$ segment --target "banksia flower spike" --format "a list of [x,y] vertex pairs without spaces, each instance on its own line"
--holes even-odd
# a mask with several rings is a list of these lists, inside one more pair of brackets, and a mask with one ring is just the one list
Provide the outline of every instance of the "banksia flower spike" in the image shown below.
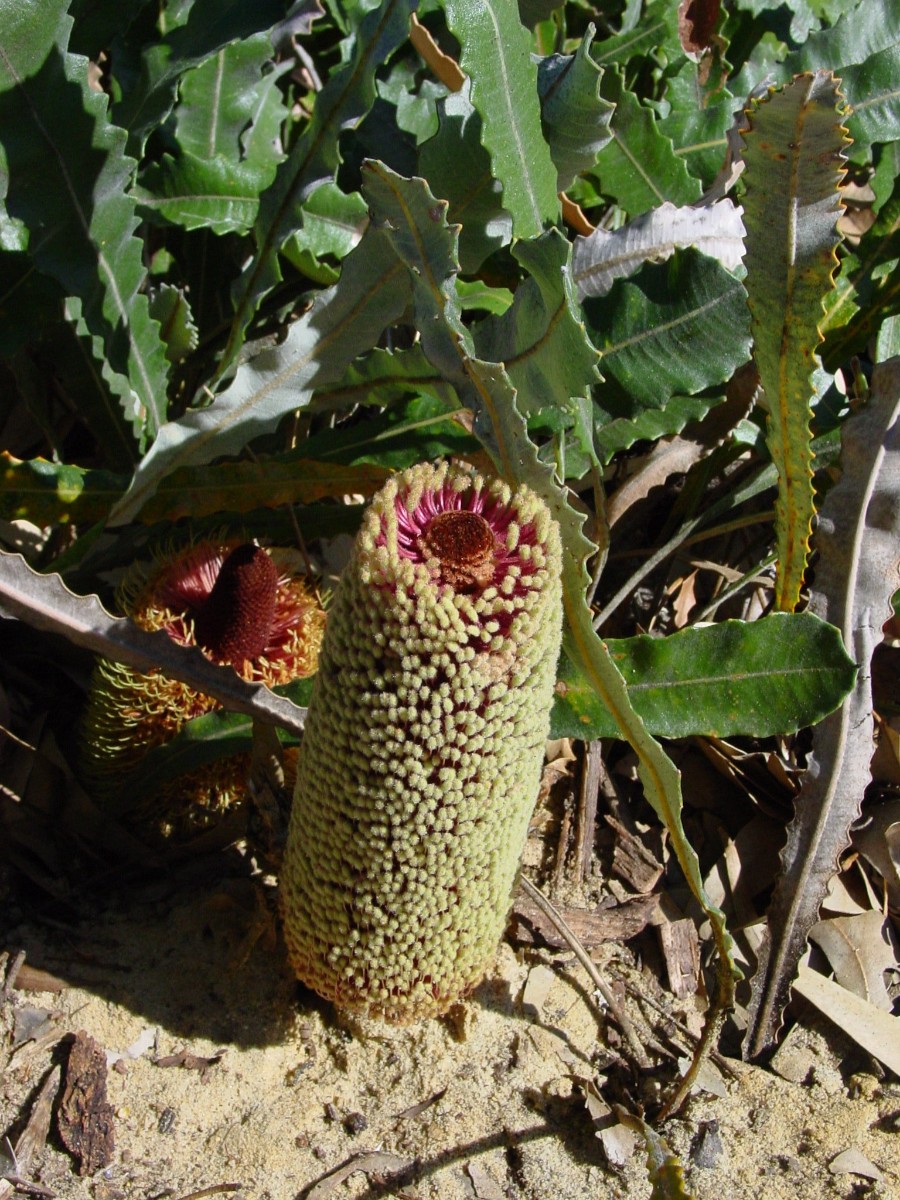
[[[211,659],[232,665],[243,678],[275,687],[314,674],[324,627],[324,612],[300,575],[299,555],[288,549],[266,550],[252,544],[222,539],[199,542],[175,553],[163,553],[149,570],[142,568],[127,575],[119,591],[119,605],[142,629],[164,630],[180,645],[199,645]],[[128,779],[150,749],[171,740],[187,721],[220,707],[215,700],[159,673],[141,674],[121,664],[99,659],[95,669],[83,724],[83,775],[97,801],[148,838],[187,838],[217,824],[225,813],[234,814],[243,806],[250,756],[234,756],[209,763],[163,786],[161,792],[135,806],[128,801]]]
[[403,1023],[439,1013],[474,986],[489,967],[503,932],[540,777],[561,634],[561,556],[558,527],[535,493],[443,464],[416,466],[392,478],[370,504],[331,611],[300,754],[294,804],[280,883],[288,952],[299,979],[342,1008]]

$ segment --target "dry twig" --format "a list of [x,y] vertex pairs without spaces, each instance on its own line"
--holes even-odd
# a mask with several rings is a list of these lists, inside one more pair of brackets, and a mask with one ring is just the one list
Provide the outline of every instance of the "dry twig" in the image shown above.
[[649,1064],[644,1048],[638,1038],[629,1018],[590,957],[558,910],[535,885],[523,876],[520,880],[520,887],[552,922],[587,972],[592,982],[603,998],[627,1042],[635,1061],[640,1068],[646,1069]]

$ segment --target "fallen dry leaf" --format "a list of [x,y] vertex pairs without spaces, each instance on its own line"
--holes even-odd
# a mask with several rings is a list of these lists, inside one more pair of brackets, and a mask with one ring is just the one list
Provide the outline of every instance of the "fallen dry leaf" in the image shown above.
[[900,908],[900,798],[894,798],[866,809],[862,819],[853,831],[853,845],[876,869],[886,881],[889,901],[892,908]]
[[408,1170],[412,1164],[410,1160],[389,1153],[373,1151],[359,1154],[327,1175],[314,1186],[306,1195],[305,1200],[324,1200],[349,1177],[358,1172],[371,1176],[387,1177]]
[[861,1152],[853,1147],[834,1157],[829,1164],[829,1171],[833,1174],[854,1174],[866,1178],[877,1180],[883,1179],[883,1173]]
[[900,1020],[869,1003],[804,965],[801,965],[793,989],[815,1007],[868,1053],[896,1074],[900,1075]]
[[[640,933],[655,917],[659,908],[658,896],[639,896],[618,905],[589,911],[565,907],[560,910],[567,923],[585,948],[591,949],[610,941],[624,942]],[[564,948],[567,944],[550,921],[532,901],[520,896],[515,899],[511,922],[510,935],[514,943],[530,945],[539,942],[554,948]]]
[[879,1008],[890,1012],[893,1005],[884,983],[884,972],[896,966],[896,957],[887,935],[887,924],[880,912],[871,911],[866,913],[832,918],[820,921],[811,929],[809,936],[824,952],[839,984]]

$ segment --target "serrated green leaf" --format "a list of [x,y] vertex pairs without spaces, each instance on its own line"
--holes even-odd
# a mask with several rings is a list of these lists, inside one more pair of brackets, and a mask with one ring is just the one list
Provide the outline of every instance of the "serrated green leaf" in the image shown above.
[[612,712],[618,729],[635,749],[646,796],[670,832],[676,857],[696,898],[710,918],[718,951],[727,968],[720,976],[719,1008],[729,1003],[737,970],[722,913],[706,897],[697,858],[685,836],[681,820],[682,800],[678,770],[646,730],[630,702],[625,682],[592,626],[584,594],[588,580],[586,561],[596,549],[583,533],[584,518],[573,509],[549,467],[540,461],[515,402],[515,392],[502,366],[476,359],[470,334],[462,324],[452,282],[457,269],[455,236],[443,220],[435,219],[435,201],[422,180],[403,180],[379,164],[367,164],[363,189],[375,219],[384,223],[399,259],[410,271],[417,322],[426,355],[455,386],[462,400],[473,411],[473,428],[503,478],[534,487],[559,523],[563,542],[563,599],[567,629],[564,645],[608,710]]
[[216,234],[242,233],[252,228],[259,210],[259,194],[271,176],[254,165],[222,158],[199,159],[185,152],[177,158],[167,154],[142,172],[139,184],[132,189],[131,196],[144,216],[157,221],[161,218],[188,230],[207,229]]
[[670,112],[658,121],[659,132],[671,139],[676,154],[685,164],[690,173],[700,179],[704,187],[709,187],[724,163],[727,147],[727,134],[733,122],[735,99],[724,86],[710,86],[709,66],[705,59],[700,62],[686,59],[680,69],[666,80],[665,102]]
[[616,65],[624,66],[634,57],[648,57],[654,55],[662,46],[679,47],[678,39],[678,9],[666,0],[652,0],[641,12],[639,21],[635,27],[626,29],[619,34],[607,38],[595,45],[592,54],[594,61],[601,67]]
[[667,201],[677,205],[688,205],[698,200],[701,194],[701,182],[689,173],[685,164],[675,153],[672,142],[659,131],[655,114],[638,100],[634,93],[627,89],[619,68],[609,68],[604,72],[601,88],[602,97],[616,106],[610,124],[611,139],[599,154],[593,173],[604,195],[611,197],[632,217]]
[[489,255],[510,242],[512,235],[512,218],[504,209],[501,183],[492,173],[490,157],[482,144],[480,118],[469,98],[468,80],[462,89],[438,103],[439,132],[420,148],[418,171],[427,180],[434,194],[449,202],[449,221],[460,225],[459,250],[461,269],[467,273],[475,272]]
[[840,73],[841,89],[849,106],[849,116],[846,121],[847,129],[854,142],[854,157],[874,143],[895,142],[900,136],[900,44],[890,47],[870,57],[862,64],[842,68]]
[[321,259],[328,257],[340,261],[358,244],[368,222],[368,214],[365,203],[358,192],[345,193],[336,184],[326,183],[314,191],[303,205],[303,227],[289,239],[282,248],[282,255],[308,276],[311,270],[330,273],[332,283],[337,277],[336,268],[321,263]]
[[318,294],[311,308],[291,326],[283,342],[251,359],[238,370],[232,383],[208,407],[191,410],[181,419],[166,424],[138,468],[129,491],[110,516],[111,523],[116,524],[132,519],[155,491],[161,479],[179,467],[202,464],[222,455],[237,454],[254,438],[272,430],[284,415],[307,404],[315,388],[340,379],[352,357],[371,347],[386,326],[399,317],[408,302],[408,283],[382,231],[370,227],[357,249],[345,259],[339,283]]
[[511,383],[516,388],[518,409],[526,417],[543,413],[565,414],[580,432],[581,449],[589,455],[592,450],[591,430],[582,428],[583,401],[596,378],[599,356],[587,337],[583,317],[574,295],[571,268],[572,245],[555,229],[532,242],[518,241],[512,252],[529,274],[516,291],[513,304],[502,317],[485,319],[473,332],[473,345],[479,358],[503,363]]
[[692,396],[675,395],[668,398],[664,408],[644,410],[634,415],[616,415],[620,408],[624,414],[633,414],[633,408],[626,398],[620,398],[619,406],[604,388],[601,392],[603,403],[596,402],[593,407],[595,452],[602,463],[608,463],[617,452],[628,449],[641,440],[654,442],[663,437],[679,433],[689,424],[702,418],[715,406],[724,400],[724,394]]
[[842,212],[838,188],[842,179],[846,137],[840,122],[841,102],[835,79],[827,70],[799,78],[749,109],[749,128],[745,133],[745,203],[747,287],[756,360],[768,410],[767,442],[779,475],[776,521],[778,556],[775,606],[784,611],[796,607],[808,558],[809,537],[814,513],[810,421],[811,377],[817,362],[816,349],[822,339],[823,299],[831,289],[838,241],[837,220]]
[[163,283],[151,296],[150,305],[151,314],[160,324],[161,335],[166,345],[166,353],[170,362],[178,362],[196,348],[198,339],[198,332],[193,320],[189,303],[183,290],[172,285]]
[[617,281],[607,296],[585,301],[584,310],[589,332],[601,355],[601,370],[609,386],[595,390],[597,420],[635,421],[646,411],[663,409],[672,395],[692,395],[725,382],[750,355],[749,323],[746,313],[746,295],[743,284],[717,262],[695,250],[676,251],[667,264],[648,264],[630,279]]
[[900,4],[893,0],[874,5],[864,0],[858,0],[852,10],[842,15],[831,28],[812,33],[788,65],[788,69],[796,72],[829,69],[836,71],[845,66],[860,64],[896,44],[900,38]]
[[558,220],[557,173],[541,128],[536,67],[530,56],[531,37],[520,22],[516,0],[443,0],[446,21],[461,45],[460,66],[471,80],[471,101],[482,120],[482,143],[490,156],[492,172],[503,188],[503,208],[511,214],[514,236],[524,238],[538,237],[546,224]]
[[140,67],[133,81],[116,74],[117,62],[113,60],[113,71],[123,95],[112,111],[115,122],[129,132],[128,152],[139,157],[150,132],[163,122],[173,107],[179,82],[185,73],[205,62],[225,46],[273,27],[284,17],[284,4],[278,0],[255,0],[252,5],[242,0],[194,0],[186,21],[157,43],[141,47]]
[[419,344],[404,350],[392,351],[376,349],[350,363],[342,379],[333,387],[316,390],[315,403],[317,409],[336,409],[345,411],[357,404],[370,404],[380,407],[392,404],[411,395],[424,394],[443,400],[455,395],[453,388],[427,360]]
[[0,124],[9,172],[7,206],[11,216],[25,221],[32,233],[29,251],[40,270],[57,279],[70,295],[80,299],[85,327],[103,344],[103,360],[128,381],[139,402],[139,422],[151,437],[165,416],[166,360],[158,328],[149,316],[146,296],[139,293],[146,277],[140,240],[133,236],[137,222],[132,201],[125,195],[136,164],[124,155],[124,134],[106,118],[106,97],[89,88],[87,60],[65,52],[72,18],[57,15],[58,6],[47,3],[20,4],[5,0],[0,3]]
[[[697,735],[721,737],[743,736],[762,737],[790,733],[814,724],[838,706],[853,684],[857,668],[848,656],[838,630],[816,617],[806,614],[773,614],[753,622],[727,621],[704,627],[688,628],[663,638],[645,636],[607,641],[608,650],[626,682],[630,699],[651,734],[658,737],[677,738]],[[615,722],[571,663],[563,660],[553,714],[553,736],[591,738],[616,736]]]
[[377,464],[351,465],[317,462],[308,457],[304,443],[303,452],[220,465],[183,467],[166,476],[141,511],[141,522],[173,521],[184,517],[201,518],[217,512],[245,513],[260,508],[294,504],[307,504],[327,497],[338,498],[351,494],[372,495],[386,480],[390,470]]
[[896,139],[900,116],[898,112],[896,80],[900,59],[900,4],[895,0],[873,5],[860,0],[851,11],[845,12],[830,28],[813,33],[797,53],[789,58],[776,78],[785,82],[795,73],[832,69],[841,80],[841,89],[849,107],[846,125],[855,143],[851,150],[854,159],[863,156],[872,144]]
[[359,123],[375,101],[375,72],[407,37],[410,14],[416,9],[418,0],[390,0],[366,13],[354,38],[351,59],[332,73],[316,98],[311,122],[279,168],[273,184],[263,195],[254,232],[256,253],[234,288],[235,314],[216,378],[226,375],[243,343],[246,331],[262,299],[282,280],[278,254],[285,241],[302,226],[304,202],[317,187],[334,179],[340,160],[338,142],[343,130]]
[[204,63],[186,72],[180,85],[180,100],[173,113],[178,152],[166,155],[146,168],[133,194],[145,212],[191,229],[206,227],[216,233],[245,232],[257,218],[259,195],[272,183],[278,164],[285,157],[280,148],[280,128],[288,112],[277,86],[277,79],[291,66],[289,61],[263,74],[264,68],[271,63],[273,50],[269,33],[262,33],[222,48]]
[[[263,76],[263,69],[271,62],[274,53],[269,33],[263,32],[221,48],[209,59],[183,76],[179,91],[179,101],[173,113],[177,141],[180,149],[199,159],[222,158],[237,162],[242,158],[242,136],[253,128],[272,82],[284,71],[283,67]],[[268,149],[274,168],[279,156],[270,142]],[[282,118],[287,116],[286,108],[282,107]]]
[[82,300],[73,296],[66,300],[63,307],[65,317],[72,327],[76,352],[67,356],[65,342],[58,349],[58,369],[79,401],[79,413],[105,454],[108,461],[119,467],[123,461],[133,465],[139,457],[138,448],[142,443],[146,424],[141,403],[128,378],[116,370],[105,354],[102,338],[92,333],[84,319]]
[[553,55],[542,59],[538,69],[538,89],[541,101],[541,115],[544,130],[557,171],[557,189],[565,192],[580,174],[592,168],[600,151],[610,139],[609,123],[615,107],[600,96],[601,72],[589,54],[594,29],[591,23],[574,55]]

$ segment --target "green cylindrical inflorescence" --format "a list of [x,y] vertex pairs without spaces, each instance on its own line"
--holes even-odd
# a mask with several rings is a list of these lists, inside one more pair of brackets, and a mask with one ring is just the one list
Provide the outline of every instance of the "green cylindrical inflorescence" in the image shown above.
[[490,965],[504,929],[529,822],[537,798],[561,635],[561,556],[559,530],[543,502],[525,486],[516,490],[460,467],[422,464],[392,477],[368,508],[329,618],[301,752],[281,887],[286,939],[292,963],[300,980],[342,1008],[403,1023],[439,1013],[477,984]]

